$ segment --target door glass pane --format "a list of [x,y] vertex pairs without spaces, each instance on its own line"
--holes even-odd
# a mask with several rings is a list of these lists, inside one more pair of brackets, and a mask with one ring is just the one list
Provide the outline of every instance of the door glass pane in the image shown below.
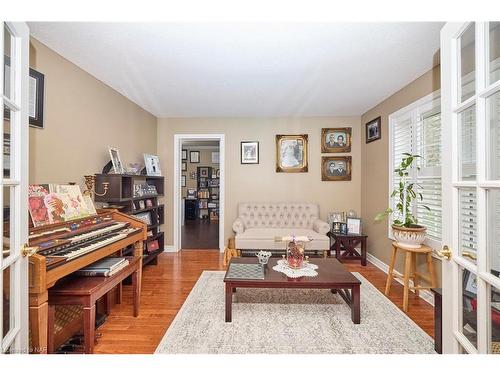
[[477,201],[475,188],[464,188],[459,190],[459,217],[460,249],[460,255],[466,257],[470,262],[476,263],[475,256],[476,258],[477,244]]
[[489,25],[489,82],[493,83],[500,80],[500,22],[490,22]]
[[473,96],[475,92],[475,23],[471,23],[459,39],[460,57],[460,64],[459,91],[458,96],[461,102]]
[[3,137],[3,178],[10,178],[11,176],[10,161],[11,163],[11,149],[10,145],[11,133],[10,120],[4,120]]
[[466,338],[477,348],[477,276],[467,270],[463,269],[461,272],[462,276],[462,309],[460,329]]
[[488,266],[492,274],[499,277],[500,267],[500,190],[489,190],[487,194],[487,210],[488,208],[487,217],[487,228],[488,240],[487,245],[489,262]]
[[11,187],[3,187],[3,247],[2,251],[4,259],[9,256],[11,251],[11,243],[12,245],[11,237],[11,233],[14,233],[13,228],[13,221],[10,220],[11,216],[11,202],[12,194]]
[[500,354],[500,290],[492,286],[491,289],[491,325],[490,323],[491,340],[490,353],[496,354]]
[[3,313],[3,330],[2,334],[4,338],[8,334],[11,329],[15,327],[14,301],[13,296],[14,290],[14,286],[13,279],[14,273],[11,273],[10,267],[9,267],[3,271],[3,289],[2,293]]
[[476,180],[476,106],[474,105],[459,113],[458,117],[459,135],[459,171],[461,180]]
[[489,150],[488,154],[489,160],[489,174],[488,178],[494,180],[500,180],[500,91],[487,98],[486,114],[490,132],[489,137]]
[[12,82],[14,82],[14,70],[12,64],[11,65],[12,56],[14,56],[12,49],[14,45],[12,36],[9,30],[4,22],[4,50],[3,52],[5,61],[4,64],[4,88],[3,92],[5,96],[9,99],[13,97],[13,87]]

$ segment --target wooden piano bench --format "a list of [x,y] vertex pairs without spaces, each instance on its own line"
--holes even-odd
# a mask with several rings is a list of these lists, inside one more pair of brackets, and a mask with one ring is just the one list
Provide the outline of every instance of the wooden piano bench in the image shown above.
[[49,289],[48,302],[49,306],[48,327],[48,353],[54,353],[55,311],[55,305],[82,305],[84,312],[83,316],[84,322],[84,352],[88,354],[93,353],[95,336],[96,301],[104,296],[123,281],[123,280],[132,274],[133,300],[134,308],[133,312],[135,317],[139,315],[141,280],[141,259],[136,257],[126,257],[130,262],[128,266],[111,277],[96,276],[98,277],[74,277],[70,276],[61,280],[53,287]]

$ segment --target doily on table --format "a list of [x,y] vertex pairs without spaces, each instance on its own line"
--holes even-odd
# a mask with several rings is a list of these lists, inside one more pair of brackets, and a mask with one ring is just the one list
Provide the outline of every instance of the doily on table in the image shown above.
[[281,259],[277,263],[273,268],[275,271],[283,273],[287,276],[291,278],[297,278],[305,276],[309,277],[313,277],[318,275],[316,269],[318,269],[318,266],[313,264],[304,262],[302,268],[298,269],[293,268],[289,267],[286,261]]

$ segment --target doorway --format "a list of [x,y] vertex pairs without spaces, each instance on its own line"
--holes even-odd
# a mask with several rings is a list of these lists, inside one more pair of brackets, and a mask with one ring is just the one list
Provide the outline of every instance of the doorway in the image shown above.
[[175,135],[175,155],[174,160],[176,175],[174,194],[174,246],[176,251],[183,249],[218,249],[223,250],[223,222],[224,198],[223,194],[224,188],[224,135]]

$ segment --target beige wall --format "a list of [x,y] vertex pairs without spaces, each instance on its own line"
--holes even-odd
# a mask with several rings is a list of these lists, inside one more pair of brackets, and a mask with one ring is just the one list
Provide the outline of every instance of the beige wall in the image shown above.
[[[362,169],[361,204],[362,208],[363,228],[368,237],[368,252],[383,262],[389,265],[391,250],[391,243],[387,235],[388,227],[386,222],[376,224],[373,220],[377,213],[381,212],[387,208],[389,193],[388,183],[389,143],[388,116],[398,110],[427,95],[440,88],[440,66],[435,67],[364,114],[361,119],[363,125],[381,115],[382,127],[382,139],[366,144],[363,136],[361,151]],[[400,273],[403,269],[402,257],[399,257],[396,268]],[[435,261],[436,268],[440,271],[440,261]]]
[[[237,119],[200,119],[196,118],[184,119],[158,119],[158,151],[161,161],[162,168],[166,176],[173,176],[173,134],[199,134],[204,133],[225,134],[226,144],[225,240],[233,235],[232,224],[237,215],[237,203],[247,201],[295,201],[316,202],[320,204],[321,217],[325,220],[329,211],[347,211],[352,208],[361,213],[361,162],[360,117],[318,117],[317,118]],[[322,127],[352,127],[352,152],[353,166],[352,181],[328,182],[321,182],[321,154],[320,141]],[[275,134],[301,134],[309,134],[309,173],[275,173]],[[260,142],[260,165],[240,165],[240,142],[254,140]],[[172,210],[173,190],[173,178],[166,179],[166,244],[173,245]]]
[[83,175],[98,173],[109,160],[108,145],[118,148],[125,167],[129,162],[143,161],[143,153],[156,153],[156,118],[120,94],[36,40],[32,38],[30,49],[30,65],[45,75],[45,129],[30,128],[30,183],[63,183],[71,181],[83,184]]

